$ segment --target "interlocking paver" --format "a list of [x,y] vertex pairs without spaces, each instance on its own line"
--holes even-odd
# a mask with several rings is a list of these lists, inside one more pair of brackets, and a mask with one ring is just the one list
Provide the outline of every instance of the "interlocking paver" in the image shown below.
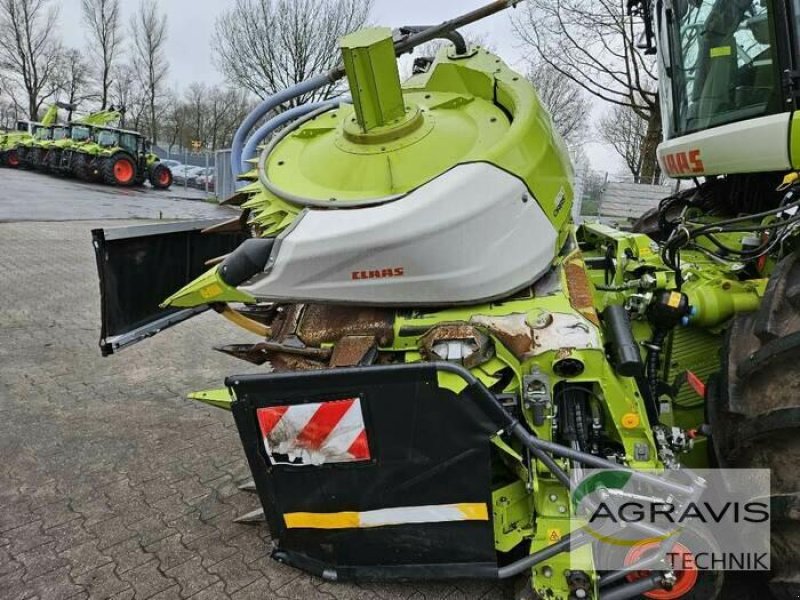
[[92,540],[76,546],[71,547],[61,552],[59,556],[66,560],[71,566],[70,574],[74,578],[91,571],[112,561],[106,553],[100,551],[97,547],[97,540]]
[[144,551],[138,540],[134,538],[108,548],[104,550],[104,553],[111,556],[116,566],[116,572],[121,575],[146,563],[156,559],[155,555]]
[[241,554],[236,554],[208,568],[209,572],[215,573],[223,580],[225,591],[229,594],[233,593],[257,580],[262,576],[260,572],[250,569],[244,561]]
[[144,548],[146,552],[154,554],[158,557],[160,568],[165,571],[182,564],[194,558],[196,554],[188,549],[182,542],[181,534],[174,534]]
[[128,350],[122,356],[103,359],[98,353],[99,303],[89,231],[97,222],[0,223],[0,404],[0,508],[0,600],[76,598],[131,600],[181,598],[227,600],[306,598],[376,600],[468,598],[501,598],[493,584],[475,583],[344,584],[324,582],[269,559],[271,544],[266,526],[233,524],[233,517],[257,508],[257,497],[237,489],[249,473],[231,415],[183,399],[188,391],[219,386],[226,375],[259,369],[211,350],[213,341],[236,341],[237,331],[213,315],[205,315]]
[[176,587],[177,592],[177,582],[173,579],[167,577],[159,570],[157,561],[151,561],[124,573],[119,578],[129,583],[135,590],[137,600],[146,600],[157,594],[170,588]]
[[220,580],[216,574],[211,573],[203,566],[201,557],[196,557],[166,571],[166,575],[174,579],[179,583],[181,590],[181,596],[186,598],[207,588]]
[[27,580],[39,577],[57,569],[68,566],[69,564],[66,558],[55,553],[55,542],[51,542],[46,544],[15,555],[15,559],[23,565],[25,572],[23,579]]
[[75,582],[86,590],[92,600],[106,599],[128,590],[133,594],[133,589],[130,584],[120,579],[115,572],[115,565],[110,563],[80,575],[74,577]]

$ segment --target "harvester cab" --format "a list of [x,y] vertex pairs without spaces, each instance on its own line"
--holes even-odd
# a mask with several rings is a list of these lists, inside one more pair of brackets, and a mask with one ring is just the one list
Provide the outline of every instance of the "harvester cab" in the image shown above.
[[773,178],[800,166],[800,128],[796,119],[799,51],[795,42],[800,34],[797,3],[783,0],[719,2],[709,0],[635,1],[638,12],[649,19],[654,34],[653,43],[658,55],[660,95],[664,137],[657,154],[663,171],[673,177],[684,178],[753,173],[775,173]]
[[[341,39],[342,66],[265,100],[243,123],[234,140],[231,168],[245,183],[228,202],[243,210],[229,222],[186,223],[93,231],[102,298],[101,352],[107,356],[211,309],[261,339],[219,347],[220,352],[266,367],[263,374],[227,377],[225,388],[196,393],[193,398],[232,411],[279,561],[329,579],[524,578],[526,598],[623,600],[629,598],[716,598],[730,581],[723,570],[698,568],[693,559],[747,541],[755,552],[769,548],[769,533],[739,522],[713,535],[697,523],[675,529],[661,521],[592,528],[598,503],[640,503],[643,515],[666,503],[675,510],[715,500],[705,494],[710,482],[688,469],[716,464],[783,471],[773,499],[762,482],[752,489],[760,506],[779,506],[770,585],[786,597],[798,591],[797,477],[784,466],[800,458],[794,360],[800,345],[800,265],[796,253],[800,189],[788,149],[791,114],[779,113],[787,136],[754,155],[754,143],[704,142],[709,132],[731,135],[744,125],[728,118],[777,119],[749,112],[768,100],[761,5],[749,8],[729,24],[732,2],[691,2],[683,14],[659,1],[653,31],[663,45],[684,18],[712,20],[702,28],[686,28],[686,45],[711,30],[730,33],[687,52],[724,60],[686,70],[705,92],[687,94],[684,124],[709,128],[668,139],[659,156],[667,171],[684,176],[726,174],[665,199],[656,215],[628,232],[597,223],[572,222],[573,182],[568,152],[531,84],[485,48],[467,46],[456,29],[519,3],[508,0],[431,28],[365,29]],[[401,84],[395,57],[440,36],[453,41]],[[347,77],[350,96],[282,112],[249,132],[278,106]],[[753,78],[729,84],[744,55],[723,41],[752,34]],[[758,172],[771,152],[784,154],[769,173]],[[658,60],[678,78],[677,58],[661,53]],[[729,219],[724,208],[742,213],[749,202],[765,209]],[[748,160],[755,177],[738,178]],[[676,151],[676,143],[700,145]]]

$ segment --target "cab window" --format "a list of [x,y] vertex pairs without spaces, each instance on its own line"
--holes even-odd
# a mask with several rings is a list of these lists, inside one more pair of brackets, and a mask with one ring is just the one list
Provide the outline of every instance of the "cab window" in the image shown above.
[[89,139],[90,135],[90,131],[88,127],[81,127],[75,126],[72,128],[71,139],[75,141],[85,141]]
[[671,30],[670,41],[672,68],[673,133],[680,135],[781,111],[781,89],[774,37],[775,26],[770,0],[676,0]]
[[132,153],[137,153],[137,143],[138,139],[135,135],[128,133],[122,133],[120,136],[120,146],[125,149]]
[[109,147],[116,146],[118,137],[116,132],[110,131],[100,131],[97,136],[97,143],[101,146],[105,147]]

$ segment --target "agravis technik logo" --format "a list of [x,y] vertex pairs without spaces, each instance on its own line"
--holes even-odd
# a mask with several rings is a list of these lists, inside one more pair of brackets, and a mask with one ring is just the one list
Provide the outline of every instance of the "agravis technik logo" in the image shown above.
[[576,536],[581,546],[591,539],[598,568],[612,570],[628,568],[639,559],[655,560],[658,554],[667,567],[718,570],[768,570],[770,513],[769,496],[769,472],[764,470],[687,470],[643,473],[620,470],[592,470],[585,473],[572,489],[573,529],[588,535]]

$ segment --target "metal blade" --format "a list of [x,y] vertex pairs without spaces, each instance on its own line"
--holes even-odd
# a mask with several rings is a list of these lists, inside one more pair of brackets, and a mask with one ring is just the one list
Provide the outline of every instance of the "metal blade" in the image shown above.
[[246,524],[266,522],[266,520],[263,509],[260,508],[258,509],[234,519],[234,523],[241,523]]
[[252,479],[245,482],[238,486],[240,490],[254,493],[257,491],[256,488],[254,481]]

